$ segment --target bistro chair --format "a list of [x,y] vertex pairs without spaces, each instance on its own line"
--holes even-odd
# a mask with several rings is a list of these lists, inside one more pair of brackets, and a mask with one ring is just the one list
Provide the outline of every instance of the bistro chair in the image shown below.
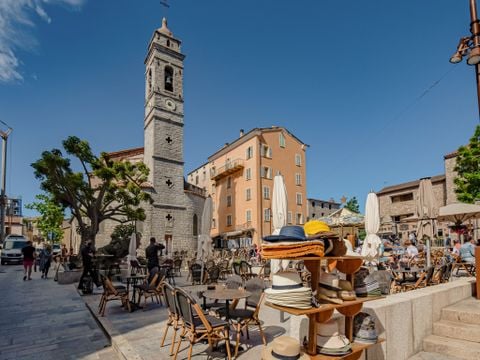
[[[138,304],[140,304],[143,296],[144,300],[145,298],[144,305],[144,309],[145,309],[147,302],[147,298],[151,297],[150,294],[153,294],[156,286],[157,286],[159,277],[159,273],[157,271],[151,278],[149,282],[148,280],[143,283],[138,285],[134,285],[134,289],[138,290]],[[152,303],[153,301],[153,296],[152,298]]]
[[213,266],[205,270],[206,271],[208,276],[206,280],[206,283],[210,284],[213,283],[218,283],[218,280],[220,276],[220,268],[217,266]]
[[232,275],[228,277],[226,281],[226,288],[231,289],[237,289],[241,287],[243,287],[243,282],[242,278],[238,275]]
[[221,279],[225,279],[226,277],[226,275],[232,274],[232,271],[228,259],[223,259],[220,264],[220,277]]
[[416,282],[409,282],[411,281],[402,282],[400,286],[401,286],[401,292],[406,291],[418,289],[418,288],[423,287],[422,284],[424,283],[426,276],[426,272],[422,273]]
[[171,326],[173,331],[170,349],[170,356],[174,355],[174,346],[176,342],[176,338],[177,332],[180,328],[182,326],[177,307],[175,298],[174,289],[168,282],[162,281],[160,284],[162,291],[164,295],[166,304],[168,308],[168,317],[165,328],[163,336],[161,342],[160,347],[163,347],[169,329]]
[[182,258],[175,258],[173,264],[173,271],[174,275],[182,276],[181,275],[181,271],[182,261],[183,263]]
[[190,360],[192,356],[193,345],[207,338],[211,351],[213,346],[217,346],[218,342],[223,340],[226,342],[227,358],[231,360],[229,336],[229,324],[228,322],[209,315],[205,315],[199,305],[191,295],[179,288],[175,288],[175,298],[179,314],[182,321],[182,331],[173,360],[176,360],[182,342],[186,337],[190,343],[189,349],[187,357]]
[[260,334],[261,335],[263,344],[266,345],[266,341],[259,317],[258,316],[263,298],[264,284],[263,280],[259,279],[251,279],[246,282],[246,290],[252,294],[245,300],[245,309],[233,309],[229,310],[229,315],[230,321],[236,332],[236,341],[234,357],[237,357],[240,341],[240,335],[245,329],[247,338],[249,340],[249,326],[254,325],[258,326]]
[[147,275],[147,270],[146,266],[142,266],[139,262],[138,260],[130,260],[130,262],[132,273],[136,274]]
[[129,292],[125,289],[116,289],[109,278],[102,276],[102,280],[104,291],[102,295],[100,300],[99,311],[99,316],[105,316],[106,306],[109,301],[120,300],[122,305],[127,308],[129,312],[131,311],[129,298]]
[[201,284],[201,271],[202,265],[201,265],[197,263],[193,263],[190,268],[190,271],[192,283],[193,286],[196,283]]
[[241,261],[240,264],[240,270],[242,278],[244,278],[244,280],[248,280],[257,276],[257,274],[253,273],[252,270],[252,266],[246,261]]
[[241,271],[240,262],[235,262],[235,260],[232,264],[233,273],[236,275],[241,276]]

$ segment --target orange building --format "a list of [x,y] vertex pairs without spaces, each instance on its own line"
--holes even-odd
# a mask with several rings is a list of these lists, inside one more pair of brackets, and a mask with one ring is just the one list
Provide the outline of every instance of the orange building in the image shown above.
[[213,200],[212,238],[217,239],[217,244],[221,244],[224,239],[239,239],[242,244],[253,242],[258,244],[263,236],[270,235],[273,230],[271,210],[273,187],[273,179],[276,174],[283,174],[286,185],[288,200],[288,224],[303,224],[307,216],[306,179],[306,145],[286,129],[281,127],[256,128],[246,133],[240,130],[240,137],[231,143],[227,144],[208,158],[208,162],[188,174],[188,182],[206,190]]

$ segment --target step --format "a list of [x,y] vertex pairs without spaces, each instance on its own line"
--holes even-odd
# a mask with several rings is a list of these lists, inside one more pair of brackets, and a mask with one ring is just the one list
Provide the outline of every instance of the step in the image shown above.
[[433,334],[439,336],[475,342],[480,344],[480,322],[476,325],[467,323],[463,323],[455,321],[445,320],[441,320],[433,324]]
[[480,324],[480,301],[472,297],[454,304],[442,309],[441,318],[443,320],[455,321],[464,323],[475,324]]
[[480,359],[480,344],[478,343],[462,340],[443,337],[435,335],[430,335],[424,339],[423,344],[423,350],[426,352],[431,352],[443,354],[449,356],[454,356],[460,359],[469,360]]
[[421,352],[408,359],[409,360],[462,360],[457,357],[451,356],[450,356],[442,354],[430,352]]

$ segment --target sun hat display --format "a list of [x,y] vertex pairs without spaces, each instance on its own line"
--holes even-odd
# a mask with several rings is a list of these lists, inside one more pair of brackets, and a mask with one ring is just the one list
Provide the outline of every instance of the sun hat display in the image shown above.
[[330,227],[324,222],[317,220],[311,220],[304,224],[304,230],[306,235],[308,239],[331,238],[338,238],[338,234],[331,231]]
[[355,316],[354,321],[354,340],[355,342],[371,344],[371,343],[375,343],[378,341],[378,337],[376,329],[375,320],[375,316],[371,315],[364,312],[361,312]]
[[262,355],[262,360],[309,360],[310,358],[308,355],[301,351],[301,347],[298,341],[292,337],[286,336],[281,336],[276,338],[268,345],[264,349]]
[[347,252],[347,248],[343,239],[334,239],[336,240],[331,240],[333,246],[331,251],[329,252],[329,256],[344,256]]
[[269,242],[292,242],[305,241],[306,239],[304,230],[301,226],[297,226],[283,226],[280,230],[279,235],[270,235],[263,238],[264,241]]
[[362,297],[374,297],[382,295],[378,281],[373,277],[373,276],[369,275],[365,277],[359,277],[355,277],[355,291],[357,296]]
[[321,354],[328,355],[341,356],[349,354],[352,350],[350,341],[344,335],[340,334],[339,329],[338,323],[335,319],[331,319],[326,322],[317,324],[317,352]]
[[310,287],[304,287],[300,275],[296,272],[278,272],[272,276],[272,287],[265,290],[266,297],[266,301],[281,306],[292,307],[302,309],[307,309],[312,307],[311,303],[312,291]]
[[322,239],[312,240],[307,240],[303,228],[300,226],[285,226],[280,229],[280,233],[277,235],[271,235],[263,238],[264,241],[261,247],[261,254],[264,259],[283,259],[300,257],[310,255],[322,257],[324,256],[324,243]]
[[335,275],[331,273],[322,272],[320,276],[319,283],[320,286],[324,288],[337,291],[342,289],[339,284],[340,279]]

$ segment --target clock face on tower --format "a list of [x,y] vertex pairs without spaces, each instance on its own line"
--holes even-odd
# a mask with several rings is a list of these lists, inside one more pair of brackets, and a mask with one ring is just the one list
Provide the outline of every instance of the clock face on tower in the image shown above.
[[176,105],[174,101],[172,99],[168,99],[168,97],[165,101],[165,104],[166,108],[170,110],[170,111],[174,111],[176,109]]

